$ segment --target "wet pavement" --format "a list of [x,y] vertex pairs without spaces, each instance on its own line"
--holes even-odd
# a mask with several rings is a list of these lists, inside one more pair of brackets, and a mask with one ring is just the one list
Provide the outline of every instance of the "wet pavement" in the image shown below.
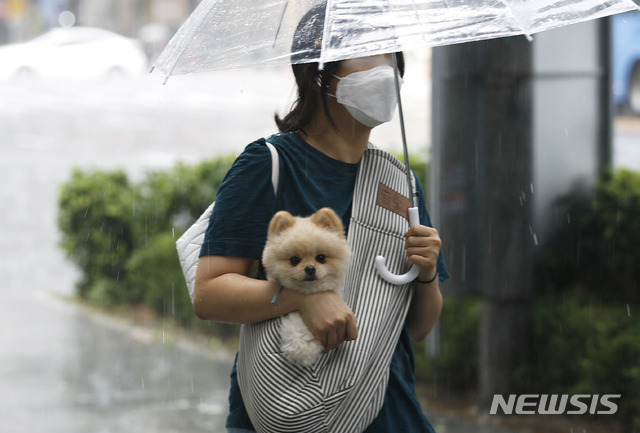
[[151,330],[93,314],[43,293],[35,295],[13,292],[4,294],[0,311],[0,432],[31,433],[138,432],[221,432],[226,412],[226,391],[230,359],[175,341],[164,341]]
[[[245,144],[274,130],[272,118],[275,109],[287,106],[292,98],[289,71],[273,70],[256,75],[240,71],[186,80],[173,79],[164,87],[148,78],[100,85],[35,83],[0,84],[0,225],[3,229],[0,244],[0,433],[169,432],[222,432],[231,355],[168,337],[160,328],[148,329],[90,312],[59,298],[72,295],[78,273],[61,252],[56,226],[58,189],[70,176],[73,167],[112,169],[120,166],[136,180],[147,170],[167,168],[179,161],[195,162],[207,157],[241,151]],[[509,433],[505,430],[426,412],[438,433],[478,432]],[[634,152],[639,135],[629,126],[621,160],[634,163],[624,152]],[[417,151],[426,151],[428,132],[420,129],[413,138]],[[417,122],[427,115],[420,99],[409,102]],[[386,144],[397,131],[392,127],[379,132],[377,143]]]

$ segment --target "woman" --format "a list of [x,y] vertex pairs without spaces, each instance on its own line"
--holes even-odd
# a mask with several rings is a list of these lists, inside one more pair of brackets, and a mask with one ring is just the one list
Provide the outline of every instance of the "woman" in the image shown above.
[[[293,311],[299,311],[306,325],[329,352],[345,342],[357,339],[359,335],[357,319],[348,305],[338,296],[330,292],[305,295],[283,288],[276,308],[271,301],[280,288],[277,283],[250,277],[252,269],[261,256],[269,221],[275,212],[283,209],[299,216],[306,216],[323,207],[330,207],[340,215],[348,232],[354,187],[360,161],[367,148],[371,131],[376,124],[389,120],[395,107],[392,94],[379,94],[375,104],[366,101],[366,93],[358,93],[359,81],[370,83],[387,74],[392,62],[392,55],[378,55],[324,64],[320,71],[317,63],[292,64],[298,88],[298,98],[291,111],[282,119],[276,116],[276,122],[281,133],[268,139],[278,150],[280,162],[280,185],[276,194],[271,185],[271,157],[262,139],[250,144],[236,161],[220,187],[201,254],[195,288],[194,309],[199,318],[221,322],[247,324],[273,319]],[[417,341],[425,338],[439,317],[442,301],[439,285],[448,275],[440,254],[441,241],[436,230],[430,227],[421,187],[417,182],[421,220],[427,224],[411,227],[406,234],[406,250],[409,262],[421,266],[404,329],[395,347],[389,368],[389,382],[382,407],[365,432],[405,431],[409,432],[432,431],[415,395],[412,338]],[[319,49],[324,10],[322,5],[310,11],[301,21],[292,48],[294,62],[298,53]],[[228,432],[249,432],[254,431],[237,384],[235,364],[231,375],[230,412],[227,421]],[[399,53],[399,69],[403,73],[403,59]]]

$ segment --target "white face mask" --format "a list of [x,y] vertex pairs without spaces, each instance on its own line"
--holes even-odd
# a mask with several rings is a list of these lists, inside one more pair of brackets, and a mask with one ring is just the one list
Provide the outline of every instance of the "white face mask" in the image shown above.
[[343,105],[354,118],[364,125],[372,128],[392,119],[397,105],[397,98],[394,79],[395,80],[393,67],[386,65],[381,65],[368,70],[355,72],[343,77],[339,77],[335,96],[338,102]]

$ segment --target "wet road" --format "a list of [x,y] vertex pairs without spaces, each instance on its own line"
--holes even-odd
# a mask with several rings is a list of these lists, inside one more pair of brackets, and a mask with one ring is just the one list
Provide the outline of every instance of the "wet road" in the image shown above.
[[[273,70],[255,74],[236,72],[184,80],[175,77],[166,87],[150,79],[96,85],[36,83],[0,84],[0,225],[3,229],[0,244],[0,433],[67,432],[222,432],[231,357],[163,337],[161,330],[151,331],[84,311],[58,298],[71,295],[78,274],[59,249],[56,225],[58,188],[69,178],[73,167],[123,168],[136,180],[147,170],[167,168],[179,160],[188,162],[241,150],[251,140],[273,132],[273,110],[287,106],[292,98],[288,71]],[[484,427],[429,413],[429,417],[439,433],[469,432],[504,432],[494,427]],[[640,136],[631,125],[625,132],[626,147],[615,158],[628,163],[640,160],[634,145]],[[420,98],[408,100],[409,121],[423,122],[427,115]],[[426,150],[428,131],[409,128],[410,142],[416,151]],[[378,131],[375,142],[383,146],[397,139],[397,127],[389,126]],[[409,95],[425,95],[427,91],[424,85]]]
[[230,358],[215,358],[212,353],[175,341],[162,341],[161,331],[154,332],[93,314],[41,293],[33,295],[13,291],[3,293],[0,320],[0,432],[30,433],[139,432],[221,432],[226,412],[226,391]]

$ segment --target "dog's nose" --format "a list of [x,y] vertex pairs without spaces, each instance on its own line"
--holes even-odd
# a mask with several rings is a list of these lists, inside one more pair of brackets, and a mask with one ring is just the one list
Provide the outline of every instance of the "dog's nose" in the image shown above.
[[306,266],[304,270],[306,275],[312,276],[316,274],[316,268],[313,266],[310,265]]

